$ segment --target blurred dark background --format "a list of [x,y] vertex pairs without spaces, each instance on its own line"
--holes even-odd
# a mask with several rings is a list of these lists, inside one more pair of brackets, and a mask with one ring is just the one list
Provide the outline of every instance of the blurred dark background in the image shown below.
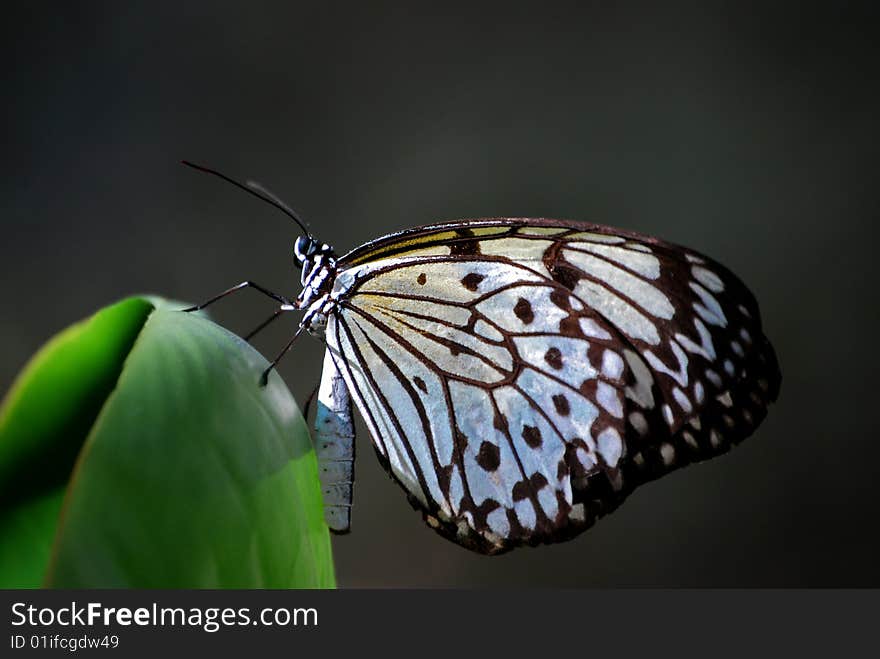
[[[2,50],[4,132],[0,261],[4,295],[0,331],[0,387],[4,392],[25,362],[51,334],[116,299],[143,291],[196,302],[248,277],[293,296],[300,289],[290,253],[297,230],[287,218],[229,186],[176,164],[184,157],[263,183],[308,217],[315,232],[342,252],[386,232],[439,219],[508,214],[585,219],[638,230],[697,248],[730,266],[754,290],[784,373],[781,398],[755,436],[729,455],[676,473],[637,491],[619,511],[573,542],[490,558],[470,554],[430,532],[376,462],[361,424],[353,534],[334,540],[339,583],[346,586],[472,585],[879,586],[877,375],[878,70],[872,17],[857,4],[770,6],[735,3],[674,9],[664,4],[556,3],[522,12],[507,4],[454,7],[445,3],[229,3],[80,3],[19,4],[5,8]],[[318,382],[323,346],[305,337],[280,371],[301,402]],[[216,307],[215,319],[242,333],[270,313],[271,303],[246,292]],[[294,328],[293,317],[256,342],[271,357]]]

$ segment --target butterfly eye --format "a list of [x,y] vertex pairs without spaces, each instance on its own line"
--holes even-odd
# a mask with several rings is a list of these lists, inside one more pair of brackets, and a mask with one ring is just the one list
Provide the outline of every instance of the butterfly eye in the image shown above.
[[316,245],[314,239],[306,236],[300,236],[296,241],[294,245],[294,254],[298,265],[301,267],[305,267],[305,261],[316,252]]

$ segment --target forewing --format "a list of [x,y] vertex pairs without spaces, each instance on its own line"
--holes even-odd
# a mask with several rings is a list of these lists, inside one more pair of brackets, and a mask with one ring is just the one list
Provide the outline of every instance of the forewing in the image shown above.
[[481,220],[429,228],[365,248],[344,259],[333,290],[337,304],[326,337],[372,435],[380,457],[433,527],[462,545],[487,553],[570,537],[619,504],[635,486],[682,464],[715,455],[750,434],[778,389],[779,376],[773,352],[761,331],[757,306],[745,287],[723,267],[683,248],[633,234],[599,227],[546,220]]

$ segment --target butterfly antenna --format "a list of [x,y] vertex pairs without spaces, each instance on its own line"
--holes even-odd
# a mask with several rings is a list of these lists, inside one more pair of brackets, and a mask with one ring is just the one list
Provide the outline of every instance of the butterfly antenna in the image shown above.
[[276,194],[272,193],[269,189],[258,182],[251,180],[247,180],[244,184],[249,188],[264,196],[264,197],[273,201],[279,206],[286,210],[289,214],[297,217],[301,217],[295,211],[279,198]]
[[296,222],[303,232],[308,238],[312,238],[311,234],[306,227],[305,223],[296,212],[259,185],[251,182],[244,184],[216,170],[190,162],[182,159],[181,163],[196,170],[216,176],[273,206],[287,215]]

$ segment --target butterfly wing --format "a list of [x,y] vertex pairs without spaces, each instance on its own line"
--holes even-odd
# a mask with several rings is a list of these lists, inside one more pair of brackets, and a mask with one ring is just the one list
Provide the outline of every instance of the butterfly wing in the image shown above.
[[640,235],[597,226],[551,220],[491,219],[456,222],[405,232],[367,245],[342,259],[333,290],[337,305],[327,325],[327,344],[368,426],[380,458],[433,528],[464,546],[487,553],[571,537],[617,506],[635,486],[685,464],[721,453],[751,433],[778,392],[779,374],[772,348],[762,334],[757,306],[749,291],[727,269],[689,250]]

